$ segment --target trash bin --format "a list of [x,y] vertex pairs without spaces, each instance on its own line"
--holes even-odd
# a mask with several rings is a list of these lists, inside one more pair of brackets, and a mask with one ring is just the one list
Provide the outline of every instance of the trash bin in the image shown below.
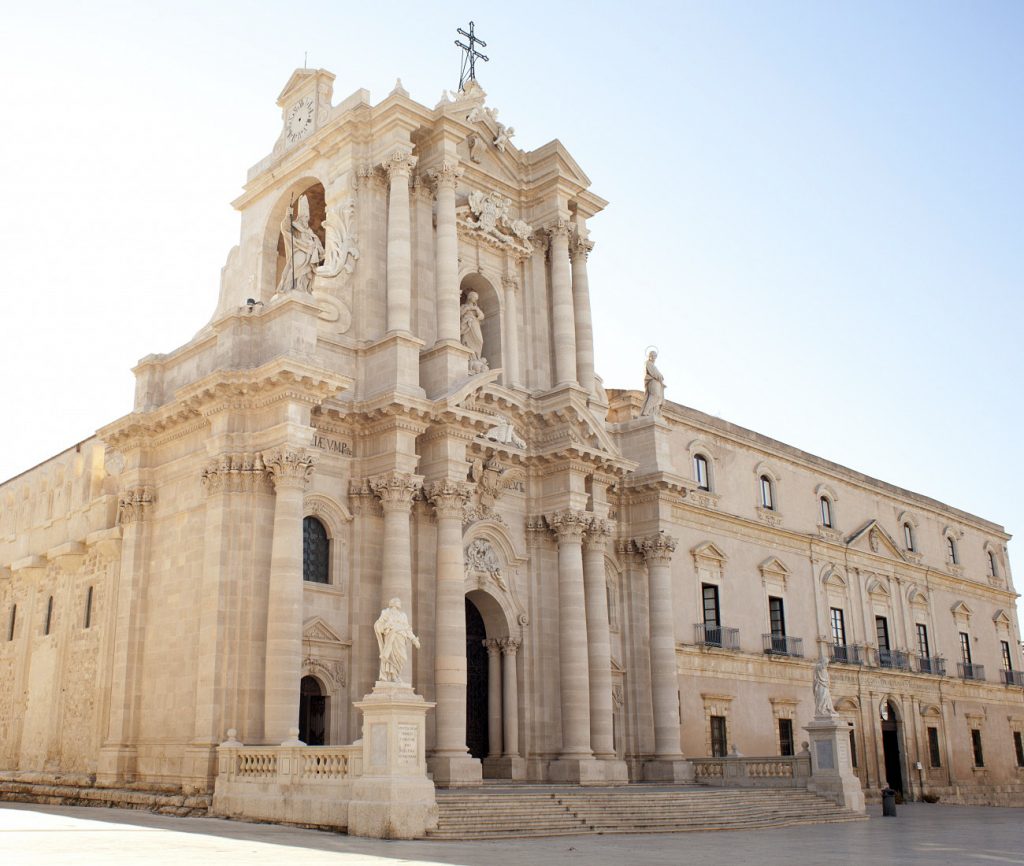
[[889,787],[885,787],[881,793],[882,795],[883,817],[897,817],[895,796],[897,791]]

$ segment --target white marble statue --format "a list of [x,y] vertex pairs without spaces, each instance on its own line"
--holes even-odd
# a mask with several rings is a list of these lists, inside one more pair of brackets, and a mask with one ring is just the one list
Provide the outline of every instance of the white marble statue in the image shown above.
[[326,242],[324,263],[315,270],[318,275],[331,278],[338,276],[343,271],[350,276],[353,272],[360,254],[357,244],[358,238],[355,232],[355,223],[354,219],[355,199],[350,197],[329,211],[324,223]]
[[815,717],[831,718],[836,716],[830,691],[830,677],[828,671],[828,661],[822,654],[816,664],[813,676],[813,690],[815,709]]
[[497,133],[493,141],[494,146],[501,152],[504,153],[507,145],[515,134],[515,128],[510,126],[506,127],[503,123],[497,123]]
[[416,649],[420,648],[420,641],[413,632],[407,616],[401,609],[401,602],[399,598],[392,598],[373,626],[377,638],[380,660],[378,680],[384,682],[401,682],[401,675],[408,657],[407,645],[411,642]]
[[478,305],[478,294],[474,291],[470,291],[460,309],[461,329],[461,342],[474,353],[470,361],[470,371],[474,373],[486,371],[488,367],[486,359],[482,356],[483,340],[481,324],[484,319],[485,315]]
[[645,399],[641,411],[641,416],[659,416],[664,399],[664,378],[655,365],[655,361],[657,357],[657,352],[652,350],[649,354],[646,362],[644,379]]
[[319,239],[309,225],[310,214],[308,199],[304,194],[298,201],[297,213],[293,220],[290,209],[281,222],[281,231],[285,253],[285,265],[276,291],[280,293],[294,290],[311,293],[315,268],[323,259],[324,249]]
[[508,420],[504,420],[490,429],[484,434],[484,438],[490,441],[508,445],[512,445],[518,448],[526,449],[526,442],[517,433],[512,423]]

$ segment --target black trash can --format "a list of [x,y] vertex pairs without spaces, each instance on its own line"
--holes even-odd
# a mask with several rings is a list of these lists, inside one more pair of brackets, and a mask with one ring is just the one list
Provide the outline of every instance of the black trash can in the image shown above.
[[896,791],[889,787],[885,787],[881,793],[882,795],[883,817],[897,817],[895,796],[896,798]]

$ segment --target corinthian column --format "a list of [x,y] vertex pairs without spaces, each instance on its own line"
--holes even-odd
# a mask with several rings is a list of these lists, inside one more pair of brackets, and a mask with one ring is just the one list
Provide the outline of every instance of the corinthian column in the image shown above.
[[263,459],[275,488],[274,519],[267,612],[264,713],[264,738],[276,744],[294,738],[298,723],[302,654],[302,616],[303,588],[302,561],[303,539],[302,532],[304,491],[313,469],[314,459],[302,451],[286,449],[264,455]]
[[436,259],[435,266],[437,333],[437,341],[460,341],[458,261],[458,247],[456,223],[456,187],[464,170],[454,162],[445,161],[432,174],[436,187],[437,210],[436,215]]
[[670,562],[677,545],[676,539],[662,532],[638,542],[639,547],[646,560],[649,580],[650,651],[656,758],[663,761],[675,761],[683,759],[680,749],[680,727],[676,649],[673,615],[673,599]]
[[488,655],[488,758],[496,758],[502,756],[502,681],[501,677],[502,661],[502,649],[499,639],[487,639],[483,641]]
[[506,275],[502,280],[505,291],[505,303],[506,307],[505,324],[506,341],[503,363],[506,378],[505,383],[511,386],[520,385],[522,381],[520,373],[519,348],[520,342],[518,303],[519,280],[515,275]]
[[510,758],[517,758],[519,754],[518,711],[518,691],[516,655],[521,643],[519,639],[508,637],[499,640],[503,659],[503,693],[504,747],[503,755]]
[[605,563],[605,545],[612,529],[607,521],[594,518],[586,534],[583,557],[589,661],[591,746],[597,758],[614,759],[612,684],[611,679],[611,644],[608,614]]
[[552,321],[555,355],[555,379],[558,386],[577,382],[575,326],[573,303],[573,291],[570,277],[569,246],[570,225],[560,219],[549,229],[550,239],[552,306]]
[[559,619],[560,689],[562,726],[562,759],[591,759],[588,642],[582,555],[582,538],[589,522],[586,513],[565,509],[550,516],[548,522],[558,538],[558,585]]
[[446,479],[430,484],[427,495],[435,510],[437,520],[435,656],[436,742],[430,765],[436,781],[441,784],[478,784],[483,776],[479,760],[470,757],[466,744],[467,696],[467,673],[464,576],[465,570],[462,537],[463,508],[470,492],[467,484]]
[[396,150],[383,164],[389,180],[389,203],[387,237],[387,331],[411,331],[411,248],[409,179],[418,159],[403,150]]
[[588,393],[592,393],[595,387],[594,370],[593,334],[587,268],[587,257],[594,244],[577,232],[572,239],[572,295],[575,321],[576,359],[578,379],[581,387]]
[[412,617],[412,586],[409,518],[414,494],[423,482],[419,476],[398,472],[388,472],[369,480],[370,487],[381,503],[384,514],[383,564],[381,606],[386,607],[391,598],[399,598],[405,611]]

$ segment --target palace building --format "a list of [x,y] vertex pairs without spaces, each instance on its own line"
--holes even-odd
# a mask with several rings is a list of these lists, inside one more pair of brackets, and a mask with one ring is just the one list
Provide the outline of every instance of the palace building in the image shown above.
[[397,597],[421,642],[404,676],[434,708],[425,718],[426,764],[437,786],[474,786],[486,778],[592,784],[691,780],[711,772],[700,758],[800,754],[815,708],[811,679],[819,656],[828,657],[835,712],[848,727],[850,758],[868,796],[888,784],[914,799],[933,794],[952,802],[1024,804],[1024,665],[1004,528],[685,406],[665,401],[655,358],[649,358],[646,391],[611,389],[596,374],[588,283],[591,223],[607,205],[560,141],[522,151],[474,79],[428,108],[399,85],[376,105],[363,89],[334,104],[332,73],[300,68],[278,96],[283,128],[268,156],[250,169],[240,198],[241,239],[228,255],[215,314],[188,344],[138,362],[133,409],[68,450],[0,485],[0,788],[21,778],[79,785],[213,791],[220,743],[284,744],[343,745],[362,737],[359,701],[375,687],[379,657],[374,621]]

